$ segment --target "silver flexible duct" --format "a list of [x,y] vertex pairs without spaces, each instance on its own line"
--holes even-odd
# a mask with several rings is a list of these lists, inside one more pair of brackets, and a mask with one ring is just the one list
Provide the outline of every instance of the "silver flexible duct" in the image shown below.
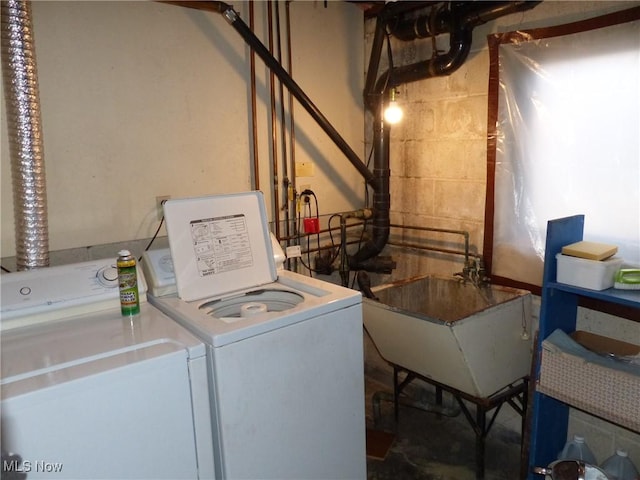
[[26,0],[2,0],[1,5],[1,27],[2,69],[12,173],[16,246],[16,260],[18,271],[49,266],[49,250],[45,171],[35,50],[31,14],[31,2]]

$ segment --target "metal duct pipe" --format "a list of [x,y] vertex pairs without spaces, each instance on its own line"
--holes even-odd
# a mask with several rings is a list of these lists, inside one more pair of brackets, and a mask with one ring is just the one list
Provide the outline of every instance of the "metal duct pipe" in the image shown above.
[[1,35],[3,84],[7,111],[6,113],[11,161],[14,205],[14,217],[16,244],[16,262],[18,270],[23,270],[49,266],[49,248],[45,172],[35,49],[31,15],[31,2],[27,0],[7,0],[1,2]]

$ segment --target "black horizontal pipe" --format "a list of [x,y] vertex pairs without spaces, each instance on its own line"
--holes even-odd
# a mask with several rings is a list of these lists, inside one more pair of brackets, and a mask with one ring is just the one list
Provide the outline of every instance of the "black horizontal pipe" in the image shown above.
[[407,41],[449,33],[450,37],[450,46],[449,51],[441,55],[434,54],[431,59],[390,69],[381,74],[375,84],[368,78],[365,100],[368,108],[372,111],[377,105],[377,98],[384,96],[389,89],[400,85],[434,77],[450,75],[458,69],[467,59],[472,41],[472,32],[475,27],[508,14],[531,9],[540,3],[540,1],[503,1],[499,2],[451,2],[450,9],[441,8],[432,10],[429,14],[410,19],[384,19],[385,25],[379,28],[388,28],[391,35],[402,40]]

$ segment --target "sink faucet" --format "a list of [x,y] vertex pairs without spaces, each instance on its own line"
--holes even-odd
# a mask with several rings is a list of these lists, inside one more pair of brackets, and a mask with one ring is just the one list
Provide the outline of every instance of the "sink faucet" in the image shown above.
[[480,287],[481,286],[489,285],[490,279],[486,274],[486,272],[483,257],[477,257],[476,259],[477,277],[477,281]]
[[462,271],[454,274],[455,277],[460,277],[464,283],[469,282],[479,287],[488,285],[490,279],[486,276],[483,258],[478,256],[466,261]]

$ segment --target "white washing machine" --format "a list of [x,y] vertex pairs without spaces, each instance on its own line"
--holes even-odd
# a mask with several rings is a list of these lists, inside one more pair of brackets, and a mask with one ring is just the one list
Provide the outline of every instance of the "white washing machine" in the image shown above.
[[[3,460],[2,475],[28,478],[93,479],[183,479],[214,478],[213,451],[206,367],[206,350],[204,344],[146,301],[146,284],[140,276],[141,313],[134,317],[122,317],[120,310],[115,258],[1,275],[1,416]],[[18,455],[22,458],[6,457],[5,452]]]
[[[259,192],[176,200],[165,203],[165,216],[178,293],[149,297],[151,302],[207,343],[217,475],[222,479],[366,479],[362,305],[360,292],[283,270],[277,272],[267,224],[263,197]],[[155,259],[164,259],[164,273],[150,274],[153,279],[167,277],[167,252],[155,254]],[[145,264],[145,268],[155,270],[155,265]]]

